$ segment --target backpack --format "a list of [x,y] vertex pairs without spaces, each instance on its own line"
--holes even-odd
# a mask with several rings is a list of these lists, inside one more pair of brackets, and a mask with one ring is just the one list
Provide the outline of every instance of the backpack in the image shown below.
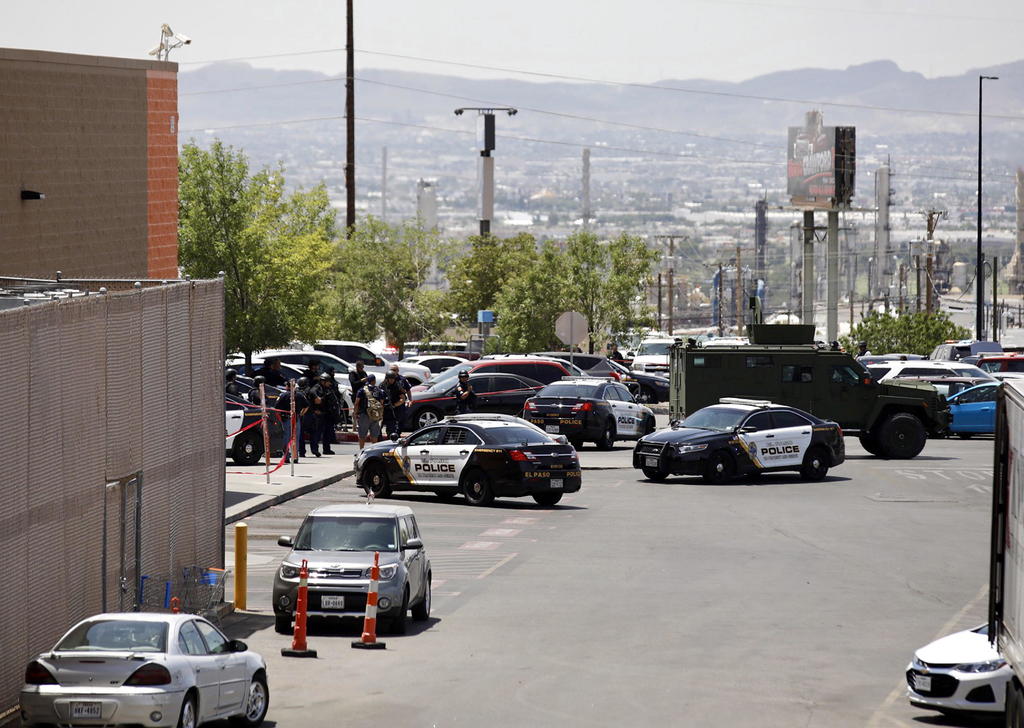
[[376,397],[374,392],[370,391],[368,384],[365,388],[366,408],[366,413],[370,421],[377,422],[383,420],[383,403]]

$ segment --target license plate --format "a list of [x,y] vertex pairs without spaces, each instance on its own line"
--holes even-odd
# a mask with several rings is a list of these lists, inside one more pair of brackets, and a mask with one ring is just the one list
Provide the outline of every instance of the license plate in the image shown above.
[[102,719],[102,703],[98,702],[71,702],[71,719]]
[[344,609],[344,596],[328,595],[321,595],[321,607],[324,609]]
[[932,688],[932,680],[931,676],[915,674],[914,677],[914,686],[916,691],[921,692],[921,691],[930,692]]
[[555,479],[554,478],[550,480],[550,487],[553,489],[559,489],[563,488],[563,479],[559,478]]
[[558,433],[560,428],[556,425],[547,425],[545,428],[546,432],[551,433]]
[[660,459],[657,457],[645,457],[645,463],[647,467],[660,467]]

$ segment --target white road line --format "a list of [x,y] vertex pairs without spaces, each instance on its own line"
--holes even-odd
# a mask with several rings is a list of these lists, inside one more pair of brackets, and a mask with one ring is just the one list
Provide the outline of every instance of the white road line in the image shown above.
[[492,550],[497,548],[501,545],[499,542],[483,541],[468,541],[457,548],[467,550]]
[[492,528],[485,531],[480,534],[481,537],[514,537],[523,531],[520,529],[514,529]]
[[[883,725],[880,721],[884,719],[888,725],[904,725],[911,726],[917,724],[902,724],[891,717],[882,715],[884,711],[893,705],[897,700],[903,696],[907,688],[905,679],[902,679],[894,690],[890,693],[882,704],[871,717],[866,728],[872,728]],[[960,622],[968,612],[975,608],[978,602],[987,597],[989,589],[988,583],[982,585],[977,595],[970,601],[945,624],[934,637],[933,641],[950,633]]]
[[513,525],[531,525],[537,522],[540,519],[531,517],[511,517],[503,520],[501,523]]
[[512,553],[476,577],[478,580],[483,579],[489,576],[502,566],[508,563],[518,555],[517,553]]

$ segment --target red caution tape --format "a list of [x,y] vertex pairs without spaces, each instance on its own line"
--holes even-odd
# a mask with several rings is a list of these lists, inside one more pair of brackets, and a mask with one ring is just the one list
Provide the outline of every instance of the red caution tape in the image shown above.
[[[291,450],[295,437],[294,431],[291,438],[284,449],[285,453],[277,465],[273,469],[269,471],[270,475],[280,469],[284,464]],[[264,471],[260,472],[234,471],[226,471],[226,474],[243,475],[257,475],[262,476],[268,474]]]
[[[261,406],[233,400],[225,400],[226,404],[262,410]],[[290,410],[285,410],[269,407],[266,408],[268,412],[277,412],[286,414],[290,414]]]
[[262,420],[258,420],[232,433],[226,435],[226,439],[239,434],[247,430],[262,424]]

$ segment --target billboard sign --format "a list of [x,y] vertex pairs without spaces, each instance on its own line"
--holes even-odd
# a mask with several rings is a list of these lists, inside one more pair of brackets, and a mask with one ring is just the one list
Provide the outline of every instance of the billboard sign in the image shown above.
[[807,112],[805,126],[789,127],[787,157],[787,191],[793,204],[804,207],[832,209],[849,205],[854,191],[855,151],[855,127],[836,127],[824,126],[821,111]]

